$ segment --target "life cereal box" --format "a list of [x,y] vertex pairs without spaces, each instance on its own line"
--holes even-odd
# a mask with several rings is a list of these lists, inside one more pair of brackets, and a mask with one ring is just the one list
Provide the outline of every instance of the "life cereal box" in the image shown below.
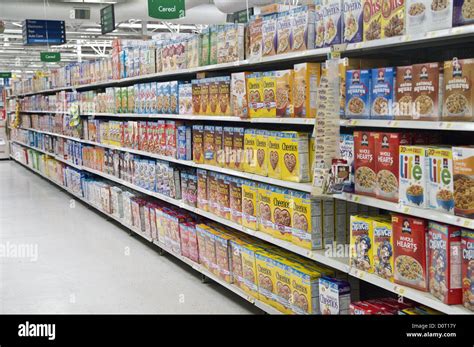
[[257,215],[257,203],[258,199],[257,197],[258,191],[256,183],[252,181],[246,180],[242,180],[242,224],[243,226],[252,230],[258,230]]
[[383,38],[382,23],[382,0],[364,0],[363,21],[363,41],[367,41],[379,39]]
[[428,178],[427,183],[429,208],[448,213],[454,214],[454,208],[455,204],[454,197],[454,186],[453,167],[452,152],[451,148],[445,148],[429,147],[427,150],[427,164]]
[[355,192],[362,195],[375,196],[377,183],[375,148],[375,133],[363,131],[354,131],[354,148],[355,188]]
[[345,114],[346,118],[368,118],[370,114],[371,96],[371,84],[372,82],[370,70],[350,70],[346,72],[346,86],[345,93],[346,97]]
[[370,273],[374,273],[373,242],[373,221],[370,217],[361,215],[354,215],[350,217],[350,264],[356,268]]
[[256,129],[245,129],[244,136],[244,154],[243,171],[251,173],[255,173],[257,164],[257,158],[256,135]]
[[281,178],[287,181],[300,182],[308,182],[310,178],[309,171],[309,141],[307,133],[293,132],[281,132],[280,140],[281,146],[281,157],[283,161],[281,168]]
[[321,314],[326,315],[345,315],[349,314],[349,308],[351,299],[350,296],[350,286],[349,282],[324,276],[319,281],[319,293]]
[[393,236],[391,220],[389,216],[386,218],[379,217],[373,219],[373,241],[374,273],[383,278],[393,282],[393,273],[394,269],[393,258]]
[[474,311],[474,231],[463,229],[462,232],[461,248],[462,260],[461,266],[462,270],[462,300],[463,306],[467,308],[472,311]]
[[272,199],[271,209],[272,213],[273,229],[273,235],[277,238],[288,241],[291,241],[292,237],[292,202],[290,192],[288,189],[278,187],[274,186],[271,186]]
[[347,1],[343,1],[343,37],[342,42],[347,43],[354,43],[362,41],[363,29],[363,0],[349,0]]
[[382,34],[385,38],[403,35],[405,32],[405,0],[382,0],[381,4],[382,20]]
[[[303,51],[314,48],[315,38],[315,10],[314,6],[301,6],[290,10],[292,32],[291,41],[291,51]],[[280,45],[280,39],[279,42]]]
[[428,204],[427,179],[428,177],[426,165],[426,148],[421,146],[400,146],[400,157],[399,164],[400,168],[399,173],[399,202],[405,205],[426,208]]
[[424,291],[428,291],[427,250],[427,221],[423,219],[410,217],[404,215],[394,214],[392,218],[394,253],[394,282]]
[[292,208],[292,243],[309,250],[313,250],[322,249],[323,245],[322,236],[323,213],[321,200],[312,198],[310,194],[303,192],[295,191],[291,191]]
[[393,119],[394,116],[393,107],[395,84],[395,69],[391,67],[381,68],[372,69],[371,96],[371,118],[382,119]]
[[325,46],[330,46],[341,43],[343,25],[342,24],[343,20],[342,11],[342,0],[322,0],[323,13],[323,17],[325,36]]
[[272,206],[272,193],[268,184],[259,183],[257,193],[257,206],[258,226],[258,230],[271,235],[273,231]]
[[428,244],[429,250],[429,258],[428,262],[429,270],[429,292],[444,303],[449,305],[462,303],[462,284],[460,266],[462,257],[461,252],[461,228],[431,221],[429,223],[429,240]]
[[268,156],[269,158],[268,149],[268,131],[259,129],[257,129],[256,132],[255,144],[256,148],[256,165],[254,173],[263,176],[268,176],[268,161],[269,163]]
[[281,133],[277,131],[268,131],[267,144],[268,151],[267,149],[268,156],[267,163],[268,177],[276,178],[277,179],[281,179],[282,164],[281,151]]
[[453,147],[453,153],[454,194],[455,206],[455,214],[459,216],[470,218],[474,218],[474,148],[464,147]]

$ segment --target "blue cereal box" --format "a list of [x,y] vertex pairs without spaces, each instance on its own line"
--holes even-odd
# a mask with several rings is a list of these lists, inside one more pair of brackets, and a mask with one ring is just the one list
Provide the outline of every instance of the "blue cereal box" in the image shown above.
[[192,160],[192,151],[191,138],[192,134],[190,126],[181,125],[177,127],[177,159],[184,160]]
[[353,43],[362,41],[363,31],[363,7],[362,0],[345,0],[343,3],[343,36],[342,43]]
[[346,94],[345,117],[348,118],[369,118],[370,114],[371,88],[371,74],[370,70],[350,70],[346,72]]
[[378,68],[372,69],[372,81],[371,104],[371,118],[384,119],[394,119],[393,104],[394,100],[395,72],[396,70],[392,67],[387,67],[385,68]]
[[179,112],[179,103],[178,101],[179,85],[178,81],[173,81],[169,82],[170,98],[169,114],[178,114]]

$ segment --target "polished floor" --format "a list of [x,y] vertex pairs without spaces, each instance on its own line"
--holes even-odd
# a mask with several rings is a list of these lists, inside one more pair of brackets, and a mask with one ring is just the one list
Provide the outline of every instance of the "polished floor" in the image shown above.
[[198,273],[171,256],[159,256],[156,250],[137,237],[130,236],[126,230],[107,220],[103,216],[79,202],[74,203],[70,195],[13,161],[0,161],[0,313],[173,313],[232,314],[261,313],[257,308],[215,283],[203,284]]

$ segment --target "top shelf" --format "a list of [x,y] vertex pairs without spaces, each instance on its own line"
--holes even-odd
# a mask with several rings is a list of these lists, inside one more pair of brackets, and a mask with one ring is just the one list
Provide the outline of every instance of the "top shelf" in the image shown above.
[[[210,65],[187,69],[165,72],[125,78],[117,80],[112,80],[74,86],[56,88],[35,92],[19,94],[10,98],[27,96],[37,94],[45,94],[73,90],[91,89],[130,84],[137,82],[159,79],[164,79],[177,76],[183,76],[208,71],[218,71],[235,70],[246,67],[250,68],[284,62],[299,61],[326,57],[332,48],[328,47],[299,52],[295,52],[267,57],[262,58],[256,61],[245,60],[229,63]],[[455,39],[460,39],[474,35],[474,25],[464,26],[417,34],[409,35],[405,35],[377,40],[348,44],[338,45],[338,49],[344,53],[356,53],[364,51],[369,51],[373,53],[379,50],[383,50],[389,47],[404,47],[415,46],[419,48],[420,44],[430,44],[447,42],[451,42]]]

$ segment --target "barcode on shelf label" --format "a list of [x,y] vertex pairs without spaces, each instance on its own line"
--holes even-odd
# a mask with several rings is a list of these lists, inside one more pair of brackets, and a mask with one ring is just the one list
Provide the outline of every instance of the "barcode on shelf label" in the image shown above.
[[405,292],[405,288],[397,286],[395,286],[394,289],[394,291],[398,294],[403,296]]
[[403,206],[403,210],[402,208],[403,213],[409,213],[410,209],[410,207],[405,206],[404,208]]

